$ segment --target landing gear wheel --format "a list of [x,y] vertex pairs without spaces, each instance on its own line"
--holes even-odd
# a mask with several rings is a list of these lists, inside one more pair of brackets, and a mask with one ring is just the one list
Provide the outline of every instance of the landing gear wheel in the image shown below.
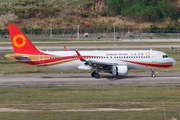
[[97,73],[95,73],[94,76],[97,80],[98,79],[100,78],[100,75]]
[[151,77],[156,77],[156,74],[154,73],[154,69],[151,69],[152,75],[151,73]]
[[156,77],[156,74],[152,74],[151,77]]
[[94,74],[95,76],[95,72],[94,70],[91,74],[92,77],[95,77]]

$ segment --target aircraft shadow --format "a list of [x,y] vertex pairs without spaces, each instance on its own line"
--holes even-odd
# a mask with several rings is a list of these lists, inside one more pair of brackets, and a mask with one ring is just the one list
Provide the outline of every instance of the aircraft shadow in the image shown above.
[[[118,80],[133,79],[135,79],[140,78],[145,76],[119,76],[105,75],[101,74],[101,77],[98,79],[95,80],[98,80],[105,79],[113,81]],[[90,78],[95,79],[95,78],[90,77],[92,76],[88,76],[84,75],[86,76],[80,75],[71,75],[63,76],[65,75],[61,76],[62,75],[58,76],[52,76],[54,75],[50,76],[40,76],[44,79],[50,79],[63,78],[61,79],[66,78],[73,78],[71,79],[78,78],[85,78],[83,79]]]
[[41,76],[42,78],[47,79],[60,78],[91,78],[91,76],[78,76],[76,75],[72,76],[74,75],[70,76],[69,75],[65,76],[55,76],[51,75],[53,76]]
[[107,79],[108,80],[115,81],[116,80],[120,80],[131,79],[135,79],[143,77],[144,76],[117,76],[107,75],[103,75],[102,77]]

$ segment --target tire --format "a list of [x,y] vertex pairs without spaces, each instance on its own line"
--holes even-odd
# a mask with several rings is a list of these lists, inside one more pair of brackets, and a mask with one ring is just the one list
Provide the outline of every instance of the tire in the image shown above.
[[96,77],[94,76],[95,72],[94,70],[91,74],[92,77]]
[[151,77],[156,77],[156,74],[152,74]]
[[97,73],[95,73],[94,76],[97,80],[98,79],[100,78],[100,75]]

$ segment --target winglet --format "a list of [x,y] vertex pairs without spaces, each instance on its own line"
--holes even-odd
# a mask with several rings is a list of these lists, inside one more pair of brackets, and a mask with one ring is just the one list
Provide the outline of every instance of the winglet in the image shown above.
[[81,61],[85,61],[85,60],[78,51],[76,48],[76,52],[78,57]]
[[67,46],[64,45],[64,49],[67,51],[69,51],[69,48],[68,50]]

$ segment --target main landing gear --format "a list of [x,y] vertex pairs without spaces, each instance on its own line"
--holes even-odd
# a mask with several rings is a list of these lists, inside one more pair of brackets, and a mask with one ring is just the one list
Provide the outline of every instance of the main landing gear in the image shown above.
[[[96,70],[92,72],[91,75],[93,77],[97,79],[101,78],[100,77],[100,74],[98,74],[98,70]],[[156,74],[154,73],[154,69],[151,69],[151,74],[152,72],[151,77],[156,77]]]
[[93,77],[97,79],[101,78],[100,77],[100,76],[97,71],[98,70],[96,70],[92,72],[91,75]]
[[151,69],[151,74],[152,72],[151,77],[156,77],[156,74],[154,73],[154,69]]

